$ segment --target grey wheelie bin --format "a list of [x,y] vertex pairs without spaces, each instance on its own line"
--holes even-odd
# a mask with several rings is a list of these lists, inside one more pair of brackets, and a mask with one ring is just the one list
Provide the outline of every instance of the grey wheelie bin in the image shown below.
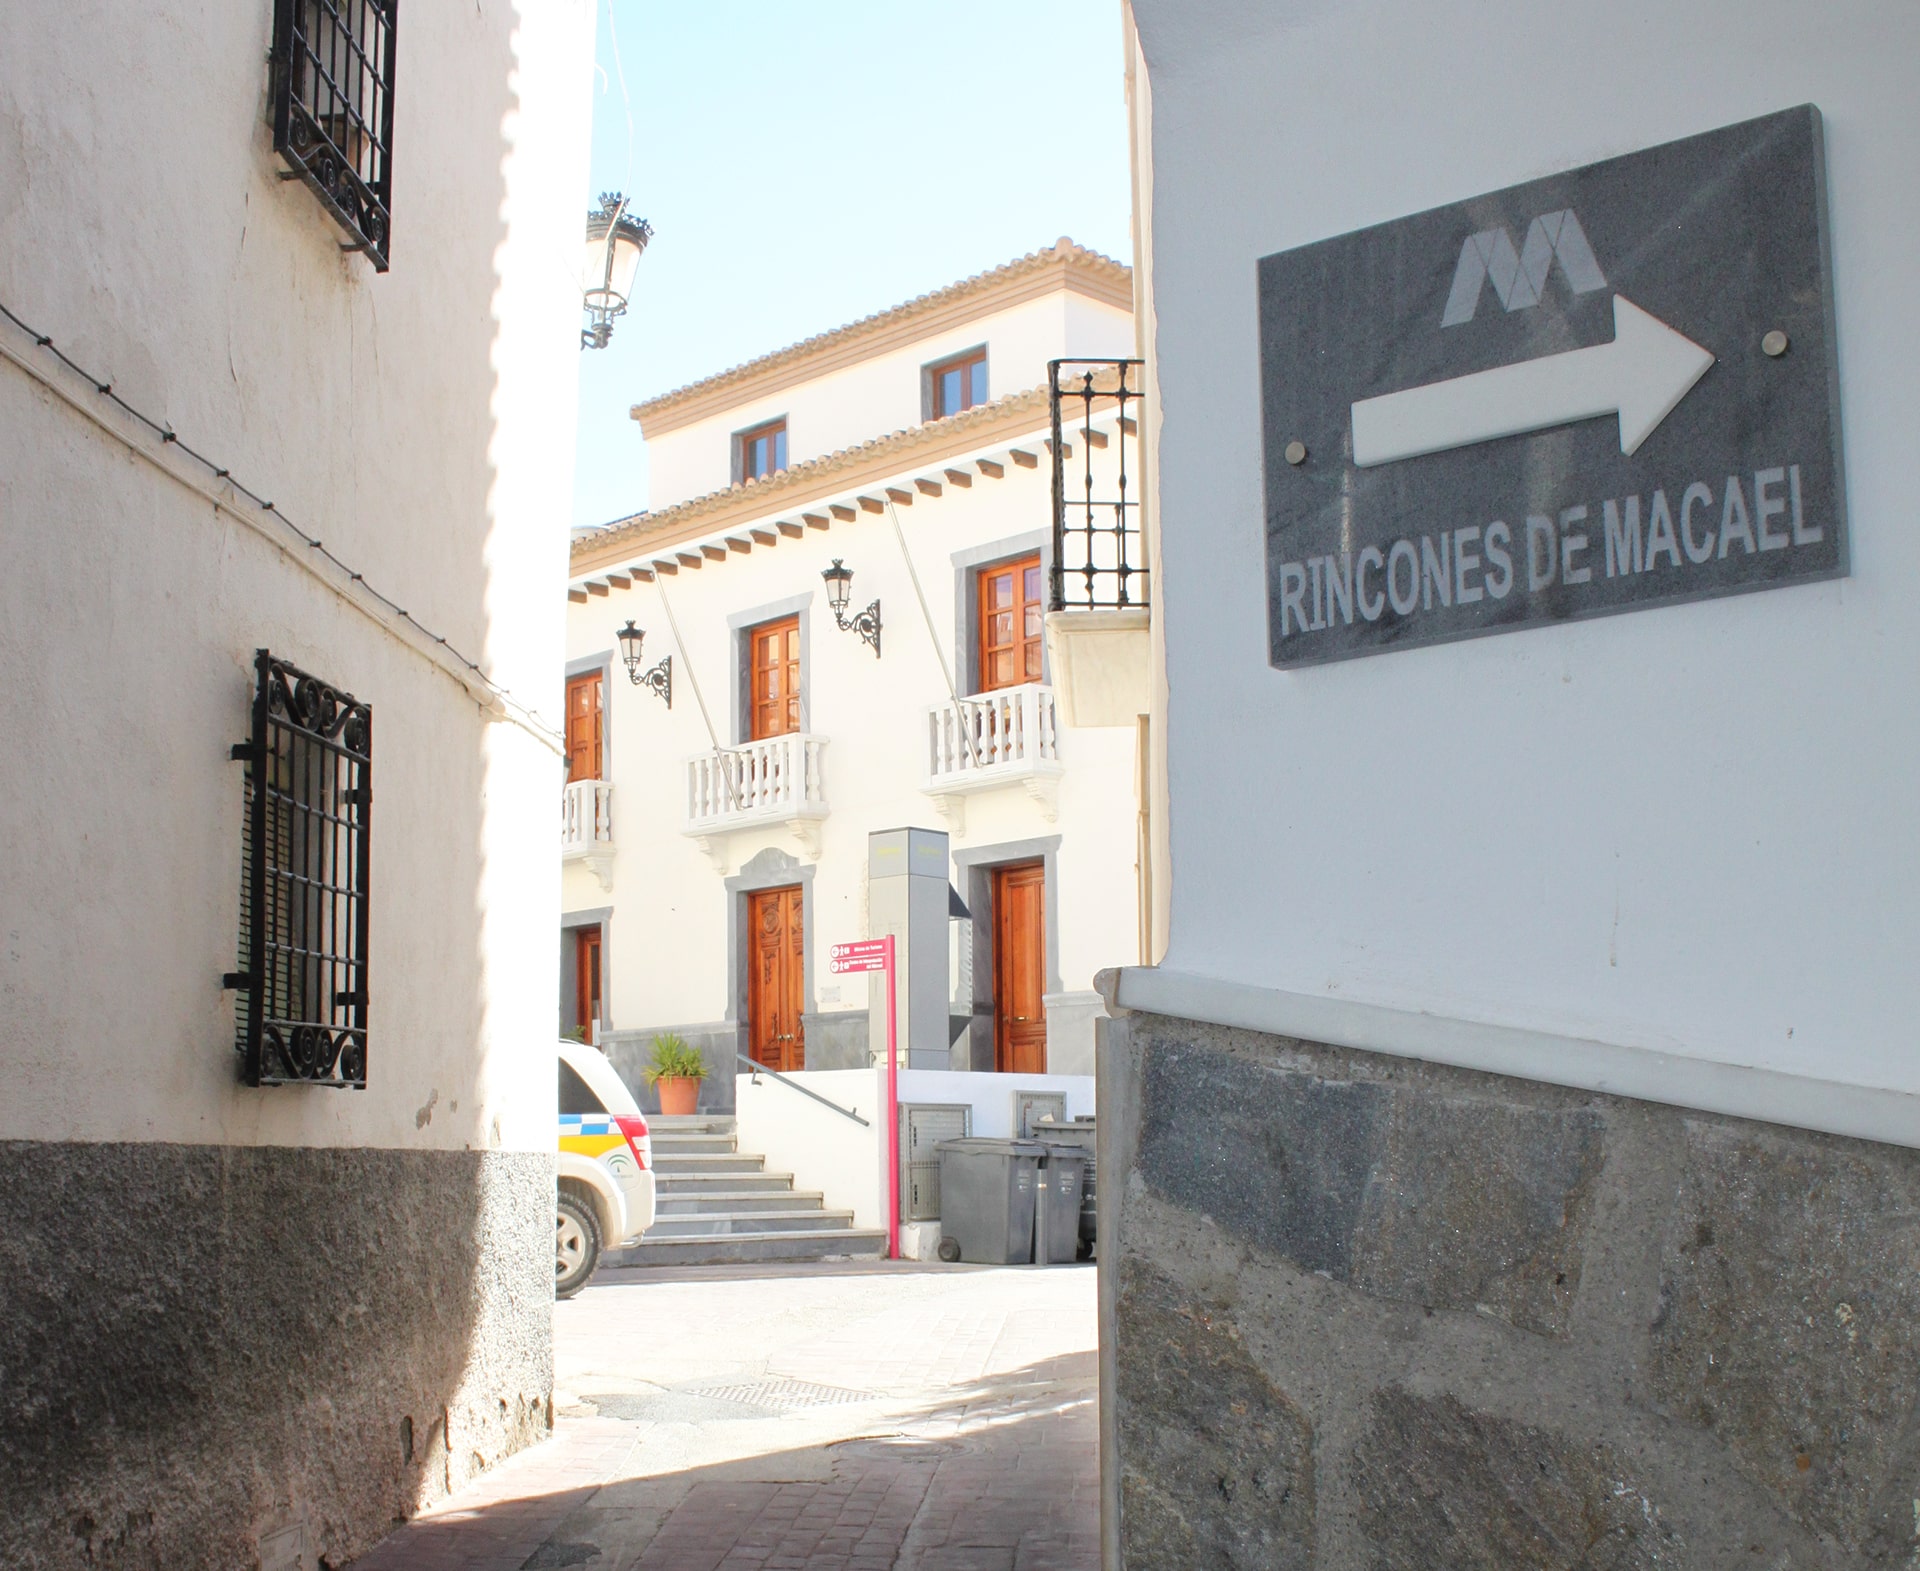
[[1033,1126],[1033,1137],[1047,1143],[1061,1142],[1081,1147],[1085,1161],[1079,1234],[1084,1254],[1090,1256],[1095,1252],[1097,1208],[1096,1199],[1097,1174],[1096,1166],[1097,1121],[1093,1115],[1082,1115],[1065,1122],[1057,1122],[1050,1118],[1039,1119]]
[[942,1142],[936,1147],[941,1163],[941,1258],[988,1264],[1028,1264],[1033,1260],[1035,1203],[1040,1165],[1047,1149],[1038,1141],[967,1137]]
[[1046,1156],[1040,1170],[1035,1206],[1034,1262],[1043,1265],[1075,1263],[1079,1255],[1081,1205],[1086,1155],[1080,1145],[1043,1140]]

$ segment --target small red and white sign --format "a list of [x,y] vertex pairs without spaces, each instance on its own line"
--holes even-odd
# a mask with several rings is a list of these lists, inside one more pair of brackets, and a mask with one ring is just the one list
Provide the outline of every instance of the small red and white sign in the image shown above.
[[896,940],[891,936],[829,946],[830,970],[836,974],[882,971],[885,975],[885,1012],[886,1030],[884,1106],[882,1112],[885,1135],[885,1149],[882,1179],[888,1199],[888,1258],[900,1259],[900,1189],[897,1177],[899,1170],[898,1068],[899,1064],[897,1022],[898,1016],[895,967]]
[[890,940],[883,938],[830,946],[830,971],[837,974],[879,971],[886,967],[890,948]]

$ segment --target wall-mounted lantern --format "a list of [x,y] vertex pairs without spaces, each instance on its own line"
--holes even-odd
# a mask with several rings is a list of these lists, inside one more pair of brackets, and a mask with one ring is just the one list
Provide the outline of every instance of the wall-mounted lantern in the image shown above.
[[582,330],[581,348],[605,348],[609,343],[614,318],[625,313],[639,259],[652,233],[650,225],[627,215],[627,199],[619,193],[602,193],[600,209],[590,212],[587,219],[583,279],[583,304],[591,324]]
[[672,705],[671,656],[666,656],[648,671],[642,672],[642,651],[644,632],[630,619],[617,635],[623,660],[631,682],[649,690],[664,701],[670,710]]
[[839,628],[844,631],[856,631],[862,640],[871,646],[877,659],[881,652],[881,620],[880,603],[877,598],[864,610],[849,620],[845,613],[849,601],[853,571],[844,567],[841,559],[836,558],[821,575],[826,583],[829,602]]

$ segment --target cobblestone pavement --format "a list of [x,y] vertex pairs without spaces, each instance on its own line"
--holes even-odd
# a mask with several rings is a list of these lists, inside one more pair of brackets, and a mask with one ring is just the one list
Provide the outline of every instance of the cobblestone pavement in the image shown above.
[[1098,1565],[1094,1271],[845,1263],[606,1271],[577,1299],[556,1306],[556,1437],[511,1460],[356,1561],[351,1571],[817,1571],[1090,1571]]

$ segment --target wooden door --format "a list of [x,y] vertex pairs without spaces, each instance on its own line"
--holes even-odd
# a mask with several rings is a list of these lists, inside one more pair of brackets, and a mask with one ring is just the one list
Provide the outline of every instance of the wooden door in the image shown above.
[[602,1021],[602,930],[599,924],[576,929],[575,1006],[575,1020],[581,1032],[581,1039],[589,1043],[597,1041],[596,1025]]
[[568,679],[566,699],[566,743],[569,782],[602,779],[603,711],[602,672],[596,671]]
[[800,731],[800,630],[797,616],[751,628],[749,635],[751,696],[750,737],[751,741]]
[[977,576],[979,601],[979,689],[984,692],[1042,680],[1043,614],[1041,559],[1038,555],[980,570]]
[[1046,1033],[1044,1009],[1046,923],[1043,862],[1035,861],[996,868],[993,875],[995,1046],[995,1069],[1004,1073],[1046,1073]]
[[792,1072],[805,1068],[802,1014],[804,999],[804,947],[803,892],[799,885],[753,893],[748,896],[749,970],[749,1056],[775,1071]]

